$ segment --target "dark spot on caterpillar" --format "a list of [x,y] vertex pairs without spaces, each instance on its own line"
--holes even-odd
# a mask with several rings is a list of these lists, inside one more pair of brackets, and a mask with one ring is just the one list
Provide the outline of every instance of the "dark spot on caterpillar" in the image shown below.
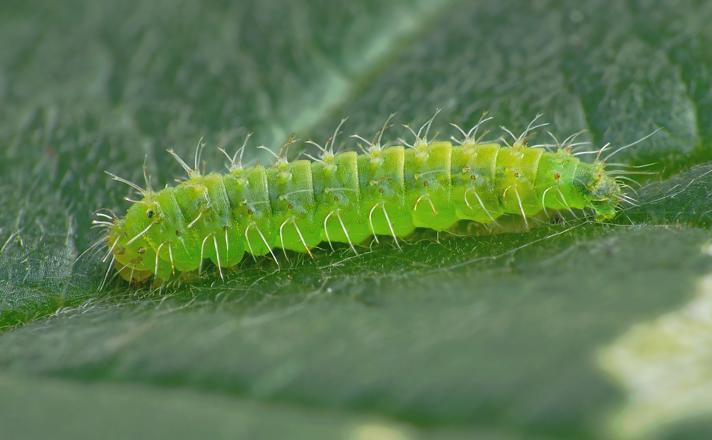
[[145,253],[145,249],[144,247],[140,247],[139,249],[138,247],[137,253],[139,254],[143,254]]
[[561,176],[559,172],[555,172],[554,175],[554,179],[557,181],[559,181],[561,177]]
[[175,230],[175,232],[176,236],[180,237],[181,235],[180,231],[179,230]]
[[474,174],[470,176],[470,179],[473,181],[477,180],[477,175],[474,175]]
[[146,214],[149,219],[154,217],[154,211],[149,209]]

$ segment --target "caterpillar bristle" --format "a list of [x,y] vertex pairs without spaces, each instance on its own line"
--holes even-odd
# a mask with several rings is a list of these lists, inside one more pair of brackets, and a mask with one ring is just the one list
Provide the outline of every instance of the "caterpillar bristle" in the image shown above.
[[167,149],[166,151],[173,157],[184,170],[189,178],[191,177],[200,175],[199,171],[196,166],[196,169],[191,168],[173,149]]
[[147,190],[132,182],[128,180],[118,176],[106,170],[105,169],[105,173],[110,176],[113,180],[124,184],[135,190],[139,194],[143,195],[147,193]]
[[466,132],[456,124],[450,123],[463,137],[460,141],[452,136],[449,138],[459,145],[468,144],[474,144],[481,143],[482,138],[487,135],[490,131],[486,131],[479,137],[477,136],[479,128],[486,123],[495,118],[492,116],[488,116],[488,112],[483,112],[480,117],[478,121]]
[[662,129],[657,127],[654,131],[633,142],[618,148],[603,158],[603,162],[607,162],[611,158],[617,154],[627,149],[639,144],[644,141],[648,139],[658,133]]
[[243,157],[247,144],[249,140],[253,134],[252,132],[248,132],[243,141],[242,145],[237,149],[235,153],[231,156],[222,148],[218,148],[219,151],[225,155],[229,162],[227,166],[228,171],[235,170],[233,169],[243,168]]

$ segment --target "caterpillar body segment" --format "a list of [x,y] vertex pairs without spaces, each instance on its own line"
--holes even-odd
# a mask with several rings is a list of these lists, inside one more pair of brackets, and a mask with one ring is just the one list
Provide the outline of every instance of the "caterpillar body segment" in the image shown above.
[[311,166],[313,179],[314,196],[316,203],[315,218],[321,220],[322,224],[316,227],[321,231],[321,241],[329,243],[336,242],[348,243],[352,246],[365,240],[371,234],[366,222],[358,223],[362,217],[361,196],[358,167],[359,156],[354,152],[347,152],[332,156],[325,157],[322,162],[312,162]]
[[209,260],[220,270],[237,265],[248,253],[254,257],[269,255],[279,263],[275,249],[309,253],[320,243],[346,243],[357,253],[356,246],[371,237],[390,236],[397,242],[418,227],[445,231],[462,219],[490,225],[503,215],[521,216],[524,221],[542,212],[546,214],[561,210],[592,209],[599,220],[614,216],[621,197],[621,189],[615,178],[607,174],[603,162],[584,163],[564,148],[552,152],[515,143],[512,147],[493,143],[468,142],[455,147],[449,142],[438,141],[411,146],[372,147],[364,152],[326,153],[316,161],[298,160],[290,162],[279,158],[273,166],[232,166],[227,174],[204,174],[190,170],[188,179],[175,186],[158,191],[143,190],[141,199],[129,208],[124,218],[115,220],[108,229],[107,243],[119,274],[126,280],[140,282],[152,276],[165,281],[182,272],[201,271],[205,260]]

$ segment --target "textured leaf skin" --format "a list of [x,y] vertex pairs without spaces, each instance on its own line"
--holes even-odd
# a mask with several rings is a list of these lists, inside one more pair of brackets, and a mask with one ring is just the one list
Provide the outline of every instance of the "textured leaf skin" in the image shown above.
[[[664,405],[649,406],[600,364],[598,355],[634,328],[655,328],[658,317],[675,316],[702,297],[702,281],[710,272],[710,173],[712,126],[712,3],[702,0],[480,2],[383,0],[194,2],[175,0],[110,2],[81,0],[25,2],[10,0],[0,4],[0,320],[0,426],[14,438],[74,438],[103,429],[104,437],[175,437],[256,435],[325,438],[381,433],[380,437],[609,438],[610,418],[673,409],[647,432],[659,436],[710,436],[709,403],[670,388]],[[559,139],[586,127],[580,139],[622,146],[662,127],[650,141],[615,156],[620,163],[649,166],[660,175],[641,176],[640,208],[627,209],[614,223],[554,226],[492,235],[478,230],[456,237],[425,233],[401,242],[402,252],[384,244],[353,258],[347,246],[296,258],[276,272],[272,263],[245,261],[221,283],[205,279],[168,291],[135,290],[117,282],[97,293],[106,266],[98,254],[75,258],[100,236],[89,224],[97,206],[123,213],[127,191],[104,176],[104,169],[140,182],[144,159],[155,182],[170,182],[180,171],[164,148],[189,156],[202,136],[209,147],[239,145],[250,130],[255,144],[282,145],[291,135],[324,143],[347,115],[339,144],[348,145],[348,133],[360,133],[370,140],[392,111],[398,114],[383,139],[395,142],[403,134],[396,122],[420,126],[442,107],[430,133],[447,140],[451,122],[468,127],[486,110],[516,134],[539,112]],[[640,371],[661,371],[655,384],[674,376],[668,369],[675,357]],[[693,388],[704,391],[707,365],[687,365],[700,374]],[[220,170],[221,156],[206,150],[206,169]],[[681,359],[707,359],[705,350],[685,353]],[[552,142],[541,130],[530,143]]]

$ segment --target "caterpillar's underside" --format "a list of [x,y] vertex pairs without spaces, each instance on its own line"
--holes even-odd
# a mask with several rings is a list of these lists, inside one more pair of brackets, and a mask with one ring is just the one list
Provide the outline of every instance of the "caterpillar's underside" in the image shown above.
[[289,162],[281,159],[271,166],[233,164],[229,173],[204,175],[182,164],[190,172],[187,180],[159,191],[141,190],[143,197],[129,208],[124,218],[112,220],[108,226],[107,244],[119,275],[130,281],[142,281],[152,276],[164,281],[180,273],[200,270],[205,259],[209,259],[220,270],[238,264],[247,253],[257,256],[273,254],[275,248],[308,253],[321,242],[348,244],[356,253],[356,246],[371,237],[389,236],[395,239],[408,235],[416,228],[446,230],[462,219],[490,225],[503,215],[518,215],[524,220],[540,213],[550,214],[559,210],[592,209],[597,220],[614,216],[621,196],[620,184],[605,171],[603,162],[584,163],[566,148],[555,151],[527,147],[520,141],[509,147],[494,143],[465,142],[456,146],[448,142],[421,142],[412,147],[394,146],[383,148],[375,144],[363,153],[349,152],[334,154],[327,151],[316,161],[298,160]]

